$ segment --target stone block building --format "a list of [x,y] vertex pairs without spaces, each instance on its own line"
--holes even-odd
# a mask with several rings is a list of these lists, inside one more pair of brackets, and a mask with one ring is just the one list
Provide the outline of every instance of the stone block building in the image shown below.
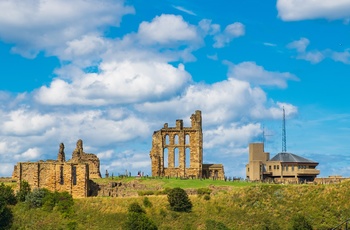
[[75,198],[87,197],[91,193],[90,188],[91,178],[100,178],[100,162],[96,155],[92,154],[87,154],[83,152],[83,144],[82,140],[78,140],[76,149],[73,152],[71,160],[67,161],[66,162],[64,150],[64,144],[61,142],[57,160],[52,160],[33,162],[19,162],[14,168],[12,178],[17,181],[17,191],[20,187],[21,181],[27,181],[32,189],[37,188],[45,188],[51,191],[56,191],[60,192],[67,191]]
[[249,161],[246,167],[246,175],[247,179],[254,181],[270,180],[274,180],[276,182],[303,182],[314,181],[315,177],[320,174],[320,170],[315,169],[319,162],[313,161],[291,153],[283,152],[279,153],[270,159],[270,153],[264,151],[264,143],[249,143]]
[[152,140],[152,148],[150,152],[150,155],[152,167],[152,176],[188,177],[201,178],[209,178],[214,177],[218,179],[224,179],[224,168],[222,164],[203,164],[203,144],[202,121],[201,111],[197,110],[194,114],[191,115],[191,127],[183,127],[183,120],[176,120],[176,127],[169,127],[167,122],[164,124],[163,128],[153,133]]

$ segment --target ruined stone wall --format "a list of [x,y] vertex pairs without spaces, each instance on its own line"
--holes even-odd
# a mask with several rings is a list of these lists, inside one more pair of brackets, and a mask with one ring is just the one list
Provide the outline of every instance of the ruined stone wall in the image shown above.
[[17,191],[19,188],[21,180],[27,181],[32,189],[37,188],[45,188],[51,191],[57,191],[61,192],[66,191],[70,193],[74,198],[87,197],[88,193],[89,170],[89,166],[86,164],[62,163],[56,161],[46,162],[21,162],[16,165],[14,174],[17,181]]
[[[152,139],[152,147],[150,155],[152,162],[152,175],[155,176],[188,177],[189,176],[202,177],[203,147],[202,120],[201,111],[196,111],[191,117],[191,127],[183,127],[183,120],[176,120],[176,127],[168,127],[167,122],[162,129],[154,132]],[[166,157],[168,160],[168,164],[164,165]],[[186,165],[186,157],[188,157],[187,162],[189,161],[189,165]]]
[[100,169],[100,161],[98,157],[94,154],[90,153],[85,153],[83,150],[83,142],[80,138],[76,143],[76,147],[72,154],[72,158],[67,162],[78,163],[87,163],[89,166],[89,178],[93,179],[100,178],[101,178]]

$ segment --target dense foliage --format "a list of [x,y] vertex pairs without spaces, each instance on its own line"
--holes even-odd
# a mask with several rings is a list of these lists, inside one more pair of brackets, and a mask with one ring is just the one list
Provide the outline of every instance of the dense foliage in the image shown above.
[[[210,195],[205,192],[202,196],[190,195],[192,206],[191,212],[176,212],[170,209],[167,195],[156,195],[144,197],[100,197],[76,199],[70,208],[75,212],[67,217],[60,215],[56,201],[52,201],[55,205],[48,205],[48,212],[45,207],[46,200],[41,208],[29,208],[23,203],[18,203],[14,206],[8,206],[13,212],[13,220],[12,229],[34,229],[38,230],[55,229],[127,229],[126,224],[131,228],[135,228],[135,223],[139,226],[148,226],[149,221],[160,229],[228,229],[245,230],[253,229],[261,230],[296,229],[301,226],[308,226],[320,230],[332,229],[342,223],[350,217],[350,182],[345,181],[339,184],[321,185],[285,185],[248,183],[244,186],[231,187],[219,186],[210,186],[211,191]],[[139,208],[130,208],[131,204],[136,202],[144,212],[139,213],[130,210],[139,210]],[[145,198],[152,203],[151,207],[146,207]],[[149,186],[153,186],[158,181],[153,179]],[[205,195],[209,195],[211,200],[204,200]],[[201,182],[193,180],[193,184]],[[196,187],[193,191],[205,185]],[[186,180],[189,184],[192,180]],[[151,190],[151,187],[145,188]],[[340,227],[345,227],[345,224]]]
[[171,210],[181,212],[187,212],[191,211],[192,207],[192,204],[185,190],[184,190],[180,188],[175,188],[170,190],[167,196],[170,207]]
[[26,198],[26,197],[31,191],[31,190],[30,186],[28,182],[23,180],[23,181],[20,182],[20,188],[18,192],[16,194],[17,200],[21,202],[24,202]]
[[5,186],[2,182],[0,185],[0,229],[8,229],[11,227],[13,219],[13,215],[10,208],[9,209],[8,205],[15,205],[17,201],[15,197],[14,192],[11,187],[7,186]]
[[128,210],[127,220],[126,221],[124,227],[125,230],[137,230],[135,229],[142,230],[156,230],[158,229],[154,222],[148,218],[145,214],[146,212],[138,203],[134,202],[129,205]]

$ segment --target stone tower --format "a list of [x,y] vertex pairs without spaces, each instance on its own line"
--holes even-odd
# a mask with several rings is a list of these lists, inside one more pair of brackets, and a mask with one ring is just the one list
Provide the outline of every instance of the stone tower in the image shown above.
[[152,148],[150,154],[152,165],[152,176],[190,177],[202,177],[203,153],[203,145],[202,120],[201,111],[197,110],[191,117],[191,127],[183,127],[183,120],[176,120],[176,127],[168,127],[168,123],[165,123],[163,128],[157,131],[155,131],[152,137]]

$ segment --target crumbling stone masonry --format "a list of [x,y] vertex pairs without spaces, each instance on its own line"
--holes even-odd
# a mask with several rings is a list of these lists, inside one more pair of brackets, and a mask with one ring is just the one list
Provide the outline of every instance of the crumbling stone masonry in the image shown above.
[[150,154],[152,166],[152,176],[188,177],[201,178],[211,178],[224,179],[224,170],[222,164],[214,164],[203,165],[203,145],[202,120],[201,111],[197,110],[191,117],[191,127],[183,127],[183,120],[176,120],[176,127],[168,127],[168,123],[165,123],[163,128],[154,132],[152,139],[152,148]]
[[90,188],[91,183],[90,178],[100,178],[100,162],[96,155],[92,154],[87,154],[83,152],[82,140],[78,140],[77,147],[73,152],[71,160],[67,161],[66,162],[63,143],[60,144],[57,160],[52,160],[33,162],[19,162],[14,168],[12,178],[17,181],[17,190],[19,189],[20,183],[23,180],[28,182],[32,189],[37,188],[45,188],[51,191],[56,191],[60,192],[67,191],[75,198],[85,197],[89,196],[92,192]]

